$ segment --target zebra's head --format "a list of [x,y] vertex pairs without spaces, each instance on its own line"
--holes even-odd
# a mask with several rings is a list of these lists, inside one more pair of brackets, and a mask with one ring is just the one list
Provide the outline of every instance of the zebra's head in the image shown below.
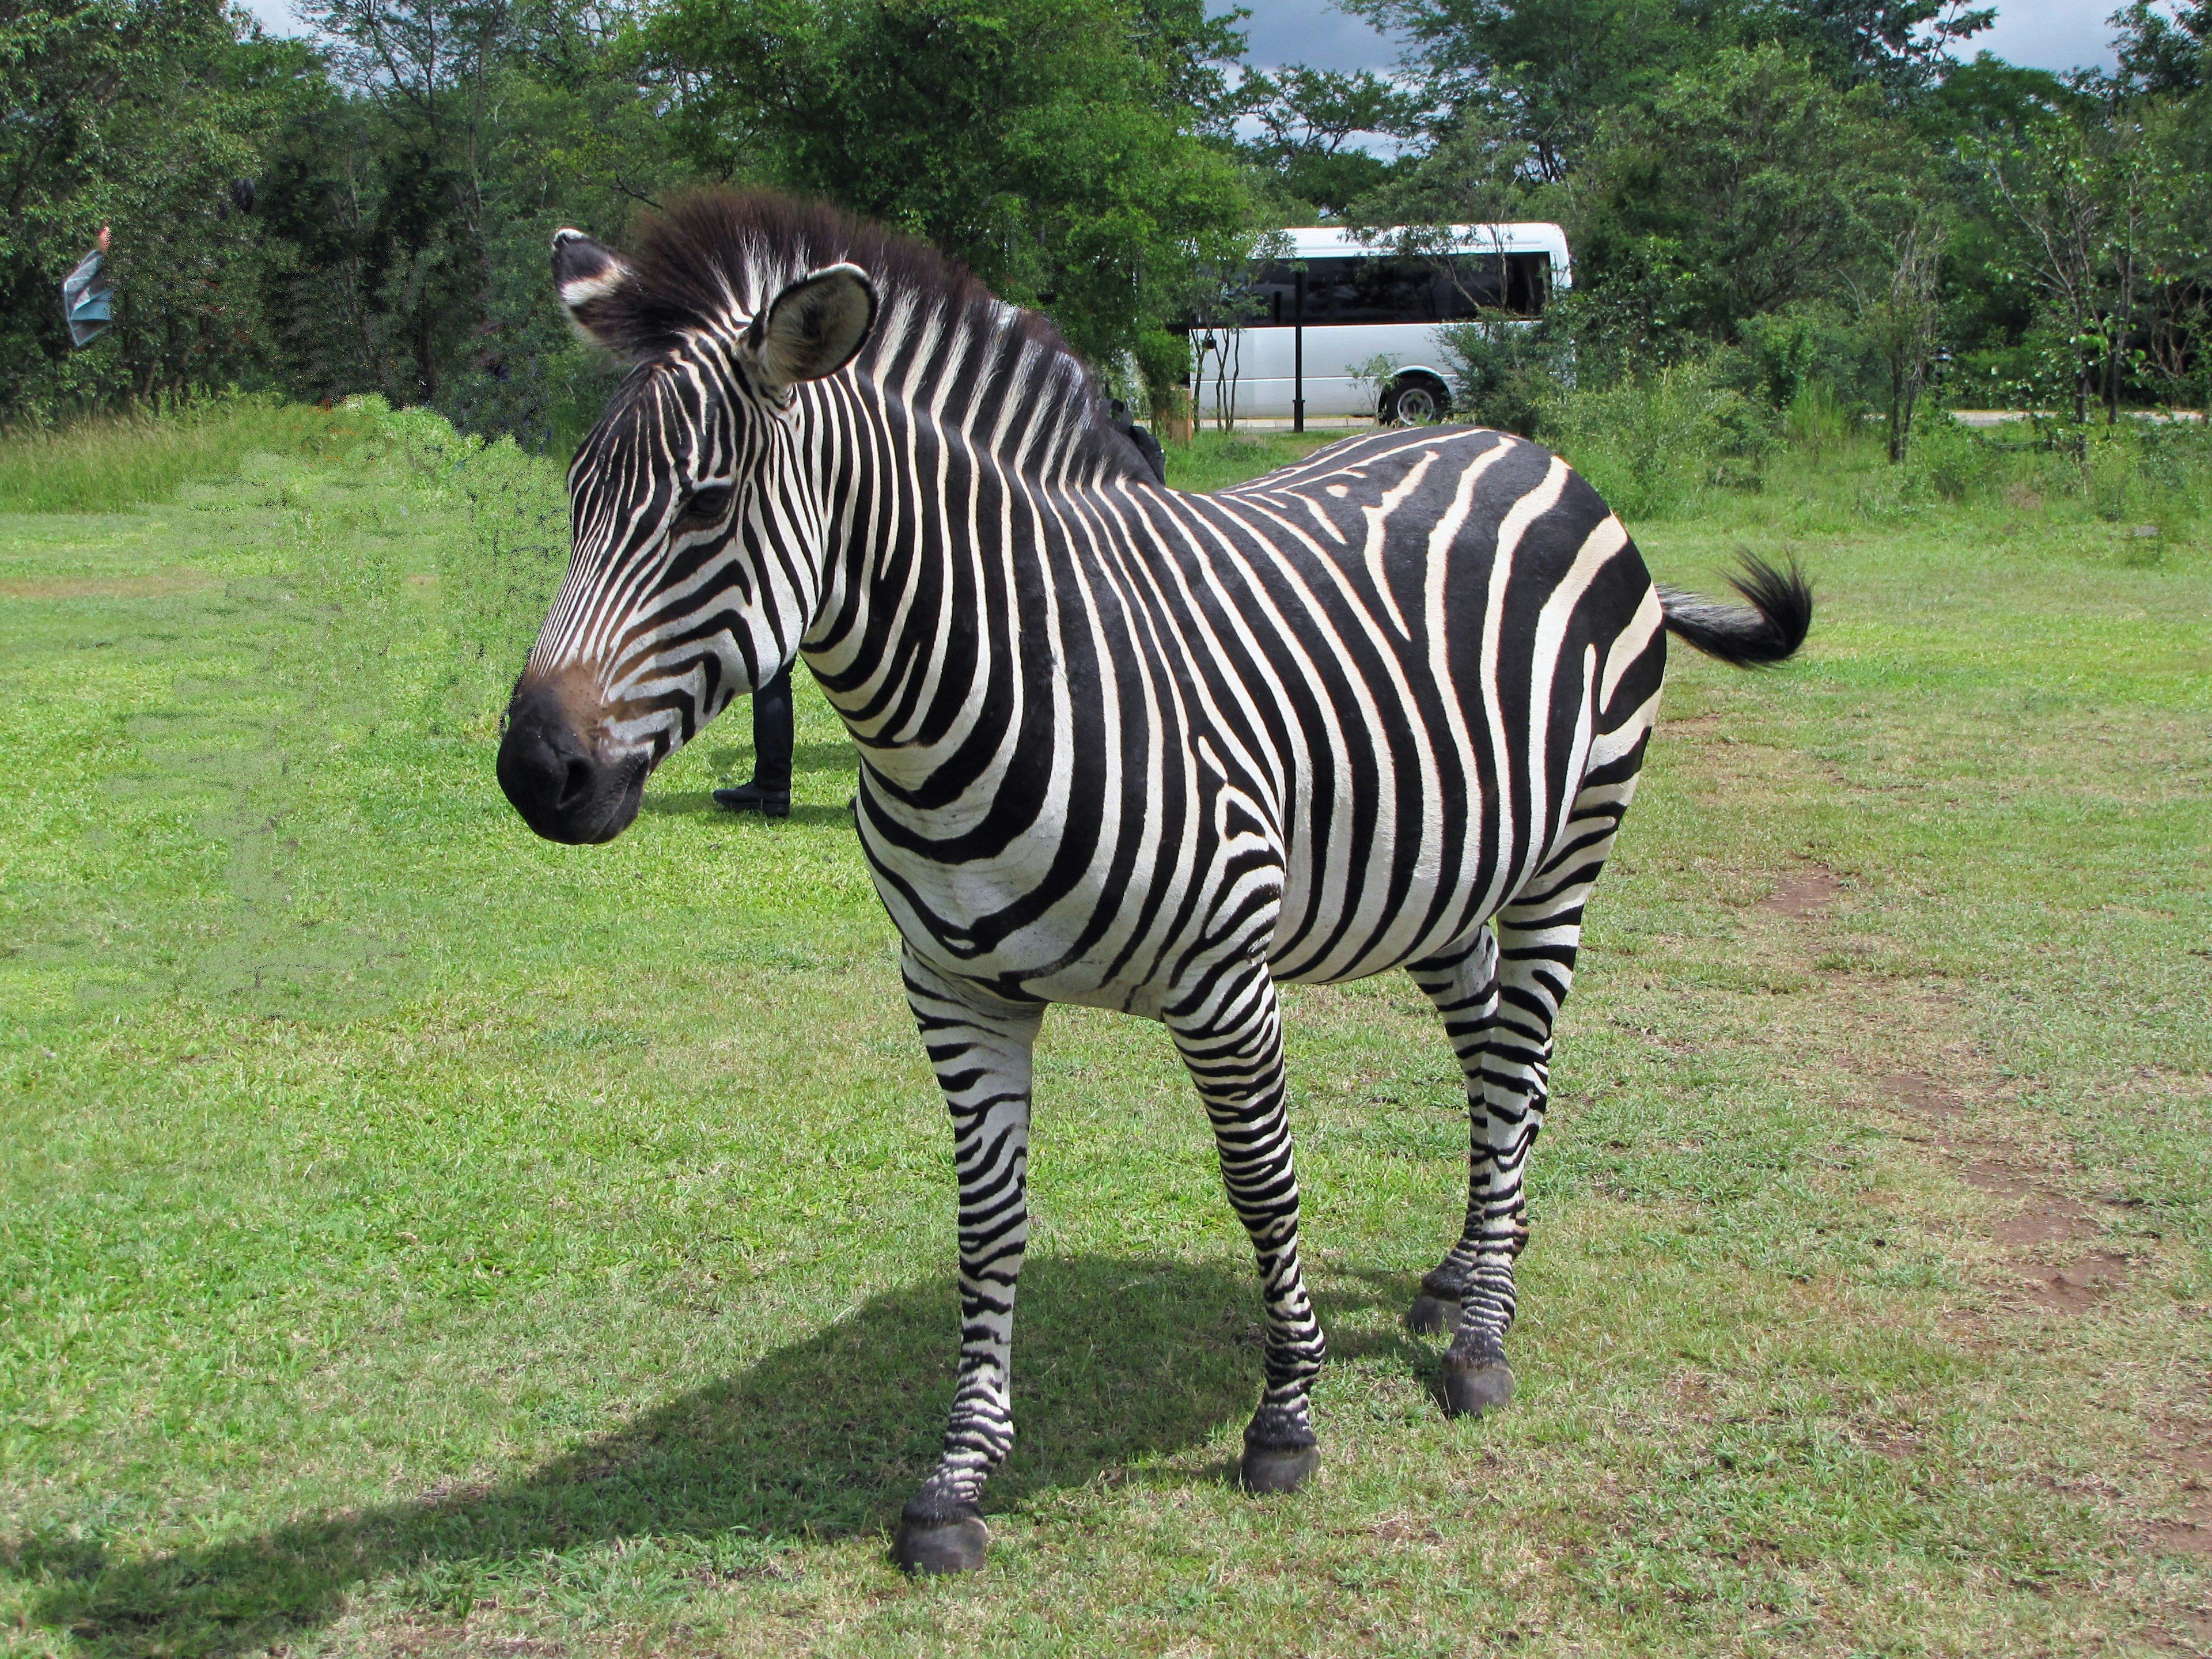
[[574,545],[566,577],[513,695],[496,769],[504,792],[527,824],[545,838],[577,844],[612,840],[635,818],[647,775],[735,697],[757,689],[790,664],[820,599],[827,506],[799,475],[798,388],[841,371],[862,348],[876,320],[875,287],[859,266],[842,262],[776,272],[773,260],[746,260],[740,268],[702,254],[678,216],[649,228],[635,264],[573,229],[554,236],[554,279],[574,325],[633,366],[568,471]]

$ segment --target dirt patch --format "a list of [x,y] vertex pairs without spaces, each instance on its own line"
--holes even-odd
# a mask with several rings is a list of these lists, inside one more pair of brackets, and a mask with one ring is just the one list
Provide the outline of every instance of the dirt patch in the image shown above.
[[1410,1518],[1401,1513],[1395,1512],[1376,1519],[1366,1529],[1367,1535],[1379,1541],[1434,1543],[1440,1540],[1441,1534],[1433,1525]]
[[1910,1429],[1893,1425],[1874,1425],[1860,1429],[1858,1436],[1859,1442],[1867,1450],[1893,1463],[1909,1462],[1919,1453],[1918,1436]]
[[2103,1252],[2090,1252],[2063,1269],[2025,1268],[2030,1281],[2025,1291],[2027,1300],[2037,1306],[2057,1312],[2074,1313],[2086,1310],[2126,1281],[2127,1264],[2125,1258]]
[[1981,1190],[2008,1196],[2024,1196],[2037,1190],[2032,1182],[2008,1166],[1987,1160],[1977,1160],[1959,1171],[1961,1180]]
[[2194,1478],[2185,1480],[2184,1486],[2192,1490],[2212,1492],[2212,1429],[2207,1429],[2203,1438],[2185,1439],[2167,1446],[2162,1451],[2161,1461],[2176,1469],[2189,1471]]
[[2082,1241],[2098,1236],[2101,1229],[2095,1218],[2074,1205],[2039,1192],[2021,1214],[1999,1221],[1992,1230],[1992,1239],[1998,1244],[2011,1247]]
[[1708,1413],[1712,1402],[1711,1384],[1707,1376],[1696,1371],[1680,1375],[1671,1381],[1672,1389],[1680,1403],[1693,1413],[1703,1415]]
[[2148,1529],[2153,1547],[2159,1553],[2212,1557],[2212,1527],[2197,1521],[2168,1521],[2152,1523]]
[[1833,901],[1841,887],[1838,877],[1826,869],[1815,868],[1783,878],[1773,893],[1759,903],[1761,908],[1796,919],[1822,914]]
[[1960,1095],[1922,1073],[1897,1072],[1876,1079],[1876,1085],[1888,1099],[1911,1110],[1940,1118],[1955,1115],[1965,1108]]
[[2212,1614],[2182,1612],[2169,1616],[2170,1623],[2146,1632],[2147,1639],[2161,1650],[2201,1656],[2212,1652]]

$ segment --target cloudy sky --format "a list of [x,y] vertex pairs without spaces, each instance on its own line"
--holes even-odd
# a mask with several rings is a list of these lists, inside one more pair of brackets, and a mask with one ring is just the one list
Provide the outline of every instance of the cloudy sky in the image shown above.
[[[1397,53],[1395,46],[1360,22],[1336,10],[1328,0],[1240,0],[1253,12],[1248,26],[1251,58],[1264,67],[1297,61],[1335,69],[1389,68]],[[2109,27],[2104,19],[2120,0],[1997,0],[1999,16],[1995,27],[1972,42],[2019,64],[2058,70],[2094,63],[2110,66]],[[275,33],[297,33],[289,0],[248,0],[250,9]]]
[[[1333,69],[1388,68],[1396,55],[1396,46],[1363,23],[1334,9],[1328,0],[1240,0],[1253,14],[1247,26],[1251,58],[1264,67],[1296,61]],[[1999,15],[1995,27],[1973,38],[1972,48],[1989,50],[2016,64],[2057,71],[2095,63],[2110,68],[2108,15],[2121,0],[1996,0]]]

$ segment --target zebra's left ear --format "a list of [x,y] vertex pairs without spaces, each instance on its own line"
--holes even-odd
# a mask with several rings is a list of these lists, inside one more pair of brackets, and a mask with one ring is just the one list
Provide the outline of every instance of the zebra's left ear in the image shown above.
[[618,254],[578,229],[565,228],[554,232],[550,259],[556,288],[573,324],[584,335],[620,354],[625,345],[621,337],[617,295],[634,276],[631,268]]
[[850,263],[842,263],[816,271],[787,287],[749,324],[744,338],[775,390],[831,375],[850,362],[865,343],[875,322],[878,299],[867,273]]

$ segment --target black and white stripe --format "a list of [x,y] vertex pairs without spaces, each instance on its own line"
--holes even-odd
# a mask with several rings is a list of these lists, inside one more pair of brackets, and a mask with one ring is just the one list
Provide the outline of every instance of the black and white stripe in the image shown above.
[[[602,840],[628,823],[646,773],[726,704],[802,654],[860,748],[860,832],[882,897],[905,939],[908,992],[953,1118],[961,1192],[962,1374],[942,1462],[908,1510],[901,1559],[930,1567],[980,1559],[981,1484],[1011,1443],[1010,1325],[1024,1242],[1030,1045],[1048,1002],[1124,1008],[1167,1024],[1214,1126],[1227,1192],[1255,1246],[1267,1314],[1266,1393],[1247,1432],[1246,1478],[1257,1486],[1293,1486],[1312,1465],[1309,1392],[1323,1342],[1303,1279],[1276,981],[1336,981],[1407,967],[1442,1012],[1467,1079],[1473,1128],[1466,1229],[1424,1285],[1415,1318],[1454,1318],[1447,1394],[1461,1410],[1503,1400],[1526,1159],[1542,1123],[1553,1022],[1571,985],[1583,911],[1632,794],[1661,690],[1667,627],[1735,661],[1779,661],[1803,639],[1811,603],[1801,580],[1759,566],[1741,586],[1748,608],[1662,593],[1618,520],[1565,462],[1495,431],[1427,428],[1354,439],[1243,488],[1201,496],[1162,489],[1103,416],[1089,377],[1038,318],[1010,309],[913,244],[770,198],[705,196],[648,228],[632,261],[579,240],[556,245],[556,266],[579,323],[637,364],[574,465],[575,560],[519,687],[501,777],[532,825],[566,840]],[[856,356],[838,331],[866,313]]]

